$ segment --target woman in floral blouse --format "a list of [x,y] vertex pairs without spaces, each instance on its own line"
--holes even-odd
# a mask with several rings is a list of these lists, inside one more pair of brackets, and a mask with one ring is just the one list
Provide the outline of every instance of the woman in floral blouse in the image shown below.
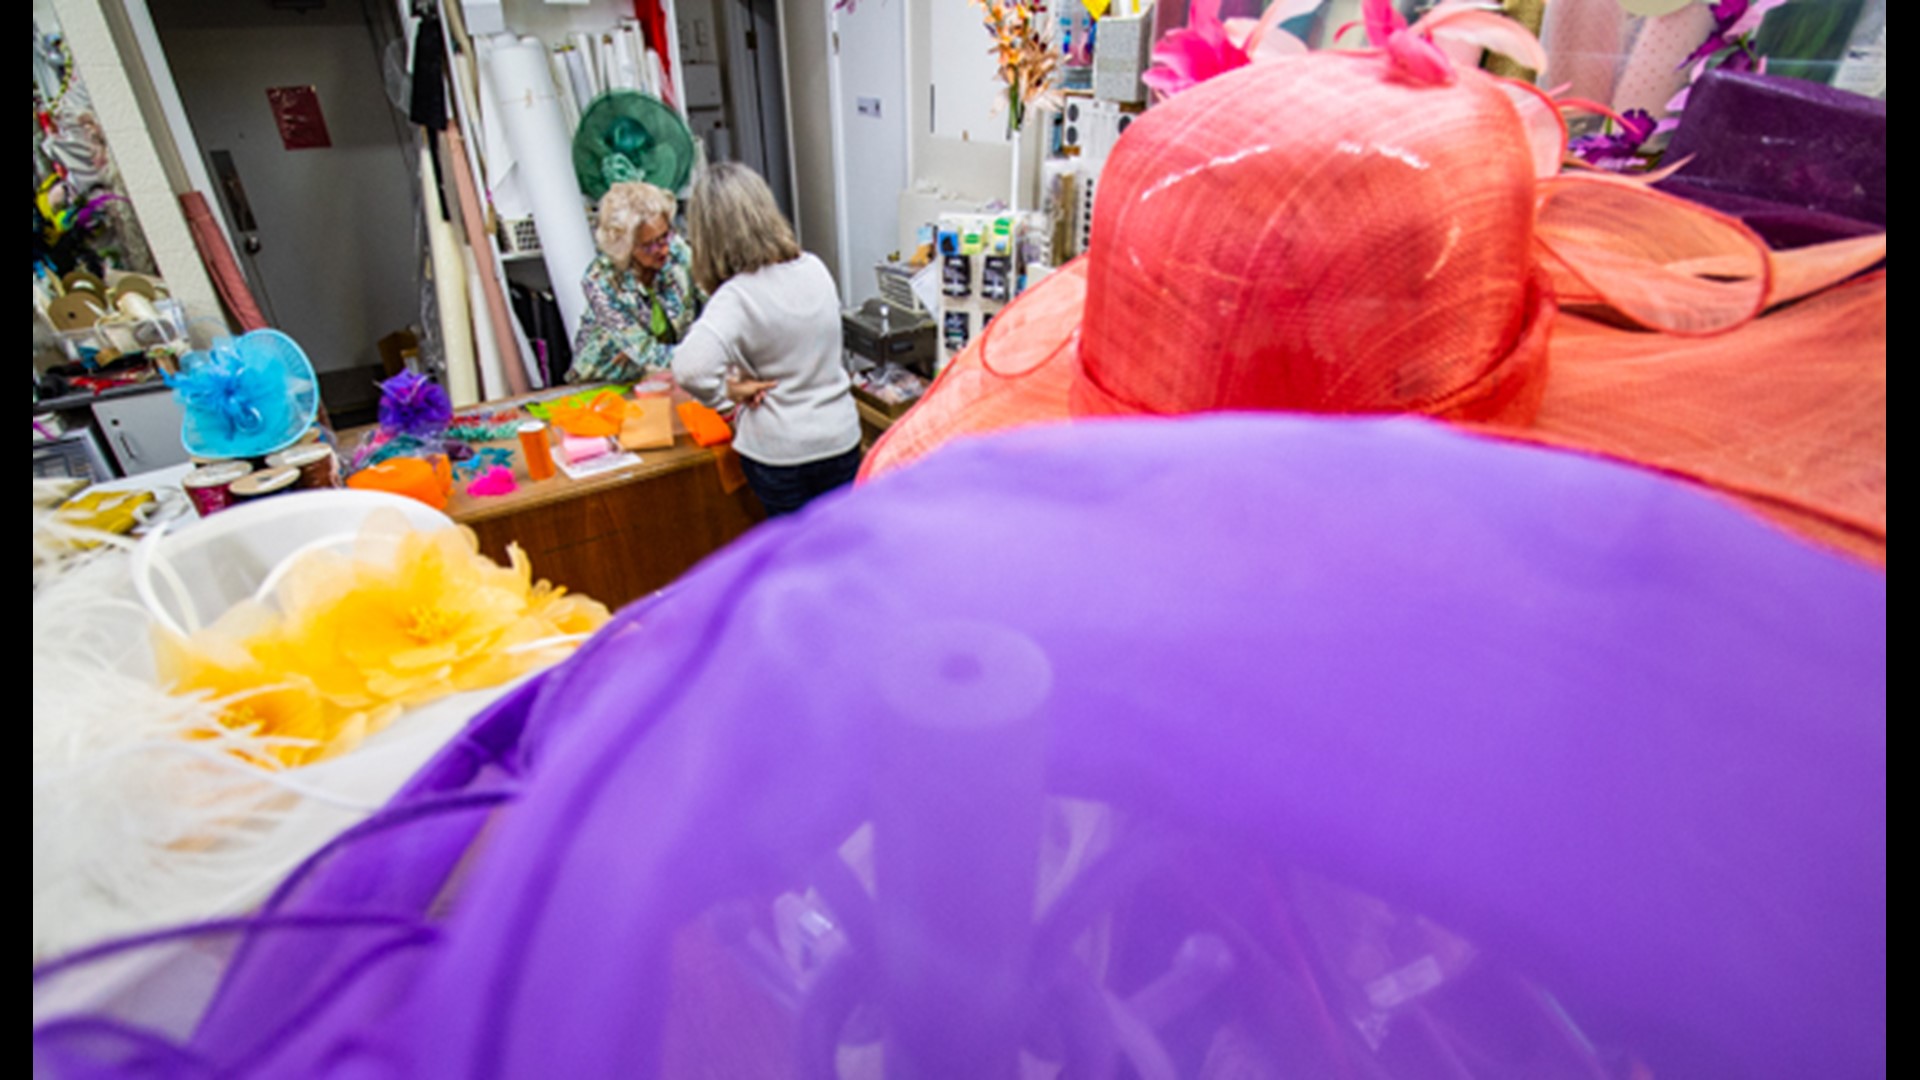
[[691,252],[686,242],[674,233],[672,223],[677,204],[673,195],[644,181],[612,184],[600,202],[596,239],[601,253],[588,268],[582,283],[589,309],[574,346],[574,359],[566,377],[569,382],[638,382],[652,372],[669,370],[673,350],[697,316],[707,297],[695,285],[690,270]]

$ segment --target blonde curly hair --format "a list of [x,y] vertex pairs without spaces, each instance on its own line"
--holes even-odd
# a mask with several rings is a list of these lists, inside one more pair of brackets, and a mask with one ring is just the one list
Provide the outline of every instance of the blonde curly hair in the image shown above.
[[641,180],[612,184],[600,200],[595,235],[597,245],[618,267],[627,268],[631,259],[634,235],[639,226],[656,218],[665,218],[670,224],[677,209],[677,202],[672,193]]

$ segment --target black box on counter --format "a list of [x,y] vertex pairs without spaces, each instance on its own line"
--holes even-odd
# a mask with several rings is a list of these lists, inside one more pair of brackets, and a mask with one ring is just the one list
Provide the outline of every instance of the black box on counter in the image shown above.
[[937,326],[927,313],[905,309],[876,298],[867,300],[859,309],[842,311],[843,345],[849,351],[879,364],[889,361],[929,377],[938,354]]

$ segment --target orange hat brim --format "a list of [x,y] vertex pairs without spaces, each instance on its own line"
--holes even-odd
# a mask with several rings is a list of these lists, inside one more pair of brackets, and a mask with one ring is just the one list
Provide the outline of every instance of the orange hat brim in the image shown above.
[[[1529,425],[1467,424],[1470,429],[1558,448],[1598,454],[1679,476],[1735,497],[1758,512],[1814,540],[1873,561],[1884,562],[1886,503],[1886,286],[1884,269],[1711,336],[1651,332],[1564,310],[1553,316],[1545,385],[1537,415]],[[906,465],[956,439],[1082,418],[1074,390],[1083,378],[1077,347],[1087,288],[1087,264],[1083,258],[1063,267],[1010,304],[935,382],[921,402],[892,426],[869,453],[861,475],[867,481]],[[1856,260],[1829,270],[1829,276],[1851,269]]]

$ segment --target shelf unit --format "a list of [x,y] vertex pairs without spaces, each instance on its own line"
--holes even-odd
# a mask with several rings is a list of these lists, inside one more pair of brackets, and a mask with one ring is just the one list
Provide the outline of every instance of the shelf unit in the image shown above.
[[[534,36],[551,49],[573,32],[599,33],[633,17],[633,4],[594,0],[587,3],[556,5],[530,0],[508,0],[496,5],[506,32],[516,37]],[[451,101],[465,136],[466,168],[476,190],[487,199],[488,223],[496,223],[481,157],[482,149],[480,114],[474,98],[481,81],[477,69],[469,80],[454,68],[450,69]],[[519,277],[522,284],[546,279],[541,250],[530,220],[516,220],[511,223],[518,230],[523,224],[531,244],[503,243],[496,230],[489,230],[485,240],[492,248],[499,286],[506,293]],[[669,78],[675,90],[675,109],[686,121],[685,76],[674,0],[662,0]],[[470,67],[477,62],[471,49],[460,49],[451,19],[441,19],[448,56]],[[524,355],[528,345],[516,319],[514,328]],[[512,278],[508,270],[517,267]]]

